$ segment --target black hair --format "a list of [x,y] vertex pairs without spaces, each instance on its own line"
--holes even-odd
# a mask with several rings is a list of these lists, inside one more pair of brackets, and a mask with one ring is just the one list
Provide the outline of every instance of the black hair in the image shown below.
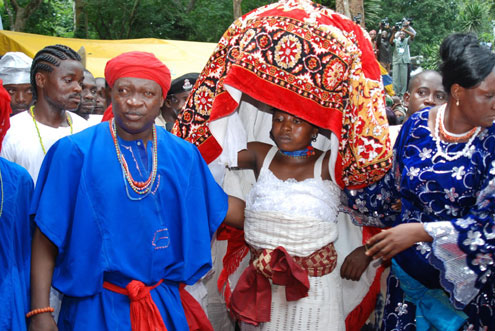
[[477,37],[472,34],[454,33],[445,38],[440,47],[440,55],[442,62],[440,65],[440,71],[443,77],[442,81],[446,92],[450,95],[452,85],[457,83],[464,88],[470,88],[474,87],[483,81],[492,71],[495,65],[495,54],[490,51],[486,46],[481,45]]
[[409,82],[407,91],[410,93],[412,93],[412,88],[418,79],[424,75],[429,74],[435,74],[441,77],[442,79],[442,77],[441,73],[435,70],[425,70],[411,77]]
[[81,61],[80,55],[71,48],[67,46],[58,44],[56,45],[48,46],[37,52],[33,60],[31,68],[30,75],[31,84],[33,91],[33,99],[37,99],[37,88],[36,81],[35,77],[37,72],[42,71],[49,73],[53,71],[54,67],[58,67],[61,61],[66,60],[70,60]]
[[387,106],[385,109],[386,109],[386,113],[387,119],[389,123],[389,125],[396,125],[400,124],[399,120],[395,114],[395,113],[392,108]]

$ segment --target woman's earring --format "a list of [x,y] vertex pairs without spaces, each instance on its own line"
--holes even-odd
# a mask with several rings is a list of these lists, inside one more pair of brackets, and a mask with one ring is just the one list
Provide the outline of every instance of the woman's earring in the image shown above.
[[459,100],[459,99],[456,99],[456,106],[459,107],[459,103],[460,105]]

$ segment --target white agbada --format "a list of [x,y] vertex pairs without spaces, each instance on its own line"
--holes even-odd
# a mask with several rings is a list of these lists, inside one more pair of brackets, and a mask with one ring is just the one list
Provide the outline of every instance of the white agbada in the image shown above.
[[[33,178],[34,183],[36,183],[40,168],[45,155],[41,146],[40,137],[46,152],[59,139],[71,134],[70,126],[55,128],[36,122],[40,135],[39,136],[31,114],[27,110],[10,118],[10,127],[3,141],[1,153],[0,155],[8,160],[18,164],[25,168]],[[73,133],[79,132],[88,127],[87,121],[74,113],[70,113],[73,129]]]

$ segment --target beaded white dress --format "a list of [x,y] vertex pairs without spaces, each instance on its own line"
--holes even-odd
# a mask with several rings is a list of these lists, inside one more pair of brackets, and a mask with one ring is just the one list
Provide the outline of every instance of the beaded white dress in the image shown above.
[[[245,220],[244,229],[246,242],[255,249],[273,249],[282,245],[291,256],[307,256],[337,239],[337,222],[340,188],[330,180],[322,180],[321,175],[324,154],[315,162],[314,177],[300,182],[294,179],[280,180],[269,170],[269,166],[278,149],[274,147],[267,153],[258,179],[246,200]],[[285,298],[285,286],[272,285],[271,322],[255,326],[243,323],[242,330],[345,330],[345,324],[342,297],[342,281],[337,267],[330,273],[321,277],[309,277],[310,285],[308,296],[296,301],[287,302]]]

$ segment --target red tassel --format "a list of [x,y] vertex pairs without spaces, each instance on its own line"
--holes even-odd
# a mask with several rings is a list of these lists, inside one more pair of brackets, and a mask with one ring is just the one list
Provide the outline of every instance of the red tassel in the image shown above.
[[223,259],[223,267],[221,272],[217,281],[217,287],[220,293],[223,293],[224,298],[227,308],[230,309],[231,301],[231,289],[228,280],[229,276],[236,271],[244,257],[246,256],[249,250],[244,240],[244,231],[222,224],[217,231],[217,240],[228,240],[227,251]]

